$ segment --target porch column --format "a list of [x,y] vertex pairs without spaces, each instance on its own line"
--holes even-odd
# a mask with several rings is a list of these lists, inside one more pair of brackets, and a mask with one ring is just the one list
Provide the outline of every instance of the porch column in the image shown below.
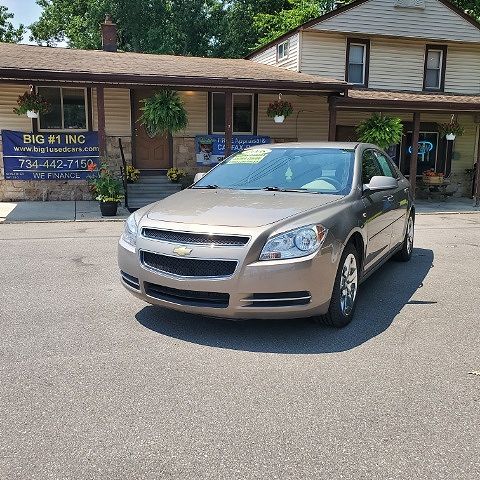
[[328,137],[328,141],[335,141],[336,139],[337,117],[337,111],[335,101],[335,97],[330,97],[329,100],[329,122]]
[[474,206],[476,207],[480,206],[480,133],[479,131],[477,146],[477,153],[475,173],[474,196]]
[[409,178],[413,197],[415,197],[416,189],[417,162],[418,156],[419,133],[420,131],[420,112],[414,112],[413,119],[412,147],[412,151],[411,155],[410,164]]
[[97,104],[98,126],[99,156],[100,154],[100,161],[104,161],[106,156],[106,144],[105,121],[105,115],[104,92],[104,86],[96,86]]
[[226,92],[225,95],[225,157],[229,156],[232,151],[232,138],[233,130],[232,126],[233,110],[233,96],[231,92]]

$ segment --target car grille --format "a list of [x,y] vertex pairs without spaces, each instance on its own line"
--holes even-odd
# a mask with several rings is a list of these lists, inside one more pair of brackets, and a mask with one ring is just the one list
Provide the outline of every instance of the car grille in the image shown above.
[[146,294],[154,298],[182,305],[217,308],[227,308],[229,304],[229,293],[208,292],[185,290],[176,289],[146,282],[144,284]]
[[163,272],[186,277],[222,277],[231,276],[234,272],[237,265],[237,261],[181,258],[142,251],[141,256],[142,264],[150,268]]
[[255,293],[242,300],[245,304],[242,306],[247,307],[285,307],[303,305],[310,303],[311,299],[311,293],[307,291],[297,291],[295,292],[262,293]]
[[209,245],[219,246],[238,247],[246,245],[251,238],[247,236],[223,235],[216,235],[202,234],[164,230],[149,228],[143,228],[142,235],[146,238],[173,243],[184,244]]

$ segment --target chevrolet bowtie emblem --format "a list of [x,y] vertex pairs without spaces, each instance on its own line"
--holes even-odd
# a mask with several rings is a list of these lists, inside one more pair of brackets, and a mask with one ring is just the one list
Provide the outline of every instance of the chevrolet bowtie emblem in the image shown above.
[[185,247],[186,246],[179,246],[173,249],[173,253],[174,253],[180,256],[186,256],[190,255],[193,249]]

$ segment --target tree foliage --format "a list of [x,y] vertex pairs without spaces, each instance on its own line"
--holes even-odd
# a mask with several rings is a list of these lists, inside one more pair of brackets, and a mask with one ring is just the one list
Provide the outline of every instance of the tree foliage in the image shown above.
[[19,25],[19,27],[15,27],[10,20],[15,16],[8,11],[7,7],[0,5],[0,42],[14,43],[18,43],[22,40],[25,33],[25,29],[23,25]]
[[[106,14],[110,14],[117,24],[119,33],[119,48],[126,51],[134,51],[202,56],[241,57],[303,23],[331,10],[340,3],[348,3],[353,0],[336,1],[331,0],[119,0],[35,0],[42,8],[41,18],[31,26],[32,35],[31,39],[44,44],[52,44],[66,40],[71,47],[89,49],[101,47],[100,23],[104,20]],[[456,5],[476,18],[480,18],[480,0],[453,0]],[[4,19],[5,7],[0,15],[0,38],[2,38],[2,26],[10,17]],[[8,35],[15,41],[16,36]]]

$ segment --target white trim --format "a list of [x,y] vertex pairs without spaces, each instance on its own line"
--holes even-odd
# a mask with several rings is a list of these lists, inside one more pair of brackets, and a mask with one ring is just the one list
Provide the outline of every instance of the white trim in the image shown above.
[[[367,45],[364,43],[360,43],[350,42],[349,44],[347,43],[348,47],[347,70],[347,77],[346,81],[354,85],[365,85],[366,81],[366,61]],[[363,48],[363,49],[362,82],[350,82],[348,76],[349,78],[349,67],[351,63],[350,61],[350,57],[351,47],[354,46],[359,46]],[[360,65],[357,63],[352,63],[352,65]]]
[[[234,97],[240,95],[247,95],[251,97],[251,125],[252,129],[248,132],[238,132],[232,131],[232,134],[237,135],[253,135],[254,124],[255,118],[254,119],[255,109],[255,94],[251,93],[233,93],[232,96],[233,105],[232,106],[232,129],[233,127],[234,101]],[[219,132],[214,130],[214,125],[213,116],[214,112],[213,105],[213,99],[215,94],[224,94],[224,92],[212,92],[211,99],[211,105],[209,106],[211,111],[211,120],[212,134],[218,134],[222,135],[226,133],[223,131]],[[207,110],[208,113],[208,107]]]
[[[436,48],[429,48],[426,45],[425,50],[425,55],[424,59],[425,65],[425,74],[424,72],[425,77],[424,82],[425,86],[425,90],[440,90],[442,85],[442,77],[444,57],[444,50]],[[440,52],[440,62],[438,70],[438,86],[429,86],[426,84],[427,76],[427,71],[435,69],[428,69],[428,52]]]
[[[286,40],[281,42],[276,45],[276,63],[279,63],[284,61],[288,59],[290,50],[290,43],[289,39]],[[280,55],[280,46],[284,46],[283,50],[284,54],[281,58]],[[286,55],[285,53],[286,50]]]
[[[88,96],[87,87],[61,86],[39,86],[37,89],[38,92],[38,88],[53,88],[60,89],[60,100],[61,114],[62,128],[58,129],[54,128],[40,128],[41,113],[38,118],[37,121],[38,132],[57,132],[61,133],[78,132],[89,132],[89,115]],[[84,100],[85,112],[86,128],[65,129],[64,126],[65,121],[64,118],[64,110],[63,89],[84,90]]]

